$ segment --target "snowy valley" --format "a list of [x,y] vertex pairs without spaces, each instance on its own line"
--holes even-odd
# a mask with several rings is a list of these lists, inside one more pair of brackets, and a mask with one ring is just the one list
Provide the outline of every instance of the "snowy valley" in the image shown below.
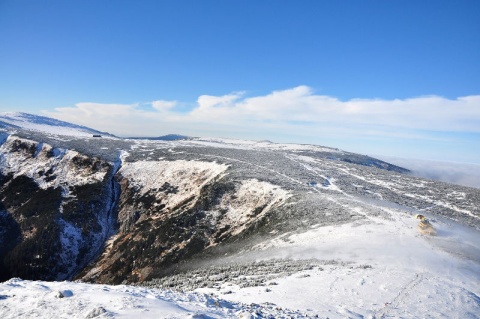
[[[467,187],[414,177],[406,169],[366,156],[327,147],[214,138],[148,139],[124,139],[76,125],[22,113],[0,115],[0,273],[0,317],[5,318],[130,318],[139,316],[152,318],[480,318],[480,189]],[[422,222],[433,229],[429,234],[423,231]]]

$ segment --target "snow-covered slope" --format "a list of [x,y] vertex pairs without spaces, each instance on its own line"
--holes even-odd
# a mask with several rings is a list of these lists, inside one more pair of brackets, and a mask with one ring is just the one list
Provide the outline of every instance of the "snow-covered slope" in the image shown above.
[[[0,315],[13,313],[49,317],[56,310],[71,316],[126,317],[138,312],[174,318],[200,318],[235,317],[246,309],[245,318],[293,317],[348,318],[477,318],[480,311],[479,275],[480,271],[480,190],[409,176],[402,168],[365,156],[322,146],[200,138],[169,141],[65,136],[23,129],[11,126],[1,135],[0,160],[0,268],[12,270],[22,268],[22,273],[9,272],[7,278],[63,279],[77,273],[77,279],[106,284],[137,283],[145,287],[176,289],[174,294],[124,286],[92,286],[76,283],[38,283],[13,280],[0,286]],[[52,292],[70,290],[66,298],[56,299]],[[87,295],[98,296],[98,287],[110,297],[90,299]],[[192,292],[213,294],[218,297],[197,297]],[[33,313],[20,307],[30,303]],[[300,310],[293,313],[284,308]]]
[[[295,269],[289,260],[302,261],[310,267],[299,268],[288,274],[277,273],[280,268],[271,263],[267,274],[254,270],[249,274],[257,283],[248,284],[234,276],[226,275],[233,270],[217,266],[210,269],[209,279],[204,279],[208,288],[196,288],[197,292],[212,293],[228,300],[247,303],[272,303],[317,314],[321,317],[342,318],[476,318],[480,315],[480,233],[450,221],[436,219],[432,222],[437,232],[435,237],[421,236],[417,228],[418,220],[400,210],[383,207],[384,216],[369,216],[366,220],[354,222],[339,226],[313,226],[308,230],[281,235],[258,244],[235,259],[238,264],[242,260],[268,260],[272,258],[285,258],[275,262]],[[182,277],[185,287],[190,283],[190,289],[203,286],[198,282]],[[365,215],[360,207],[352,207],[352,211]],[[233,261],[227,258],[223,262],[225,266]],[[196,273],[188,277],[198,278]]]
[[43,132],[44,133],[63,136],[90,137],[94,135],[111,136],[110,134],[102,132],[86,127],[42,116],[19,112],[13,112],[9,113],[0,113],[0,127],[12,129],[20,129]]

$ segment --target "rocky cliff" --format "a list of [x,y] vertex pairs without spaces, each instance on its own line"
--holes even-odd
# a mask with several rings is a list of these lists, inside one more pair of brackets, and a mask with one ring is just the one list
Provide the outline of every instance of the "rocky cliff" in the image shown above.
[[0,150],[0,275],[2,280],[14,277],[30,279],[63,280],[71,277],[86,266],[102,249],[105,241],[112,234],[115,218],[116,188],[112,180],[115,170],[112,164],[94,157],[89,157],[74,151],[56,148],[46,144],[13,136],[4,136],[3,143]]

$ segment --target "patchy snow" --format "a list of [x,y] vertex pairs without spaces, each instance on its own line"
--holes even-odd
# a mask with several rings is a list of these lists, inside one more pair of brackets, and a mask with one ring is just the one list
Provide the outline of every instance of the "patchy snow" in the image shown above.
[[[297,151],[341,152],[337,150],[308,145],[282,144],[224,139],[196,139],[176,142],[144,141],[134,143],[130,150],[135,156],[135,149],[158,157],[158,161],[127,162],[128,152],[123,151],[114,166],[139,196],[150,193],[169,210],[197,196],[201,188],[227,174],[229,165],[214,162],[186,160],[168,161],[163,159],[190,154],[175,149],[182,145],[261,150],[288,150],[287,158],[299,165],[301,174],[290,174],[289,170],[259,161],[243,160],[227,153],[202,154],[201,158],[211,158],[229,163],[247,165],[266,174],[274,174],[303,187],[325,200],[337,204],[327,211],[318,210],[320,218],[340,214],[334,207],[342,207],[351,215],[334,225],[327,226],[319,220],[308,228],[281,233],[274,230],[269,233],[274,237],[241,251],[238,258],[246,257],[244,261],[281,258],[297,260],[314,259],[334,262],[278,277],[261,286],[247,287],[224,281],[220,287],[199,288],[196,293],[183,294],[137,287],[96,285],[64,282],[32,282],[13,279],[0,285],[0,317],[79,318],[138,317],[157,318],[298,318],[318,316],[322,318],[480,318],[480,232],[435,215],[427,216],[437,236],[425,236],[418,232],[418,220],[414,219],[412,211],[388,203],[388,189],[404,199],[413,198],[433,206],[421,208],[425,211],[438,206],[478,219],[461,201],[469,199],[469,191],[447,191],[445,196],[426,181],[393,174],[387,176],[350,165],[293,154]],[[104,180],[107,169],[87,176],[68,164],[78,153],[49,147],[44,144],[11,137],[0,148],[0,165],[4,171],[33,177],[42,188],[64,184],[80,184]],[[266,213],[296,195],[295,190],[286,191],[279,186],[256,179],[237,180],[235,184],[235,194],[225,194],[211,211],[205,212],[208,218],[219,227],[228,226],[233,234],[237,234]],[[79,231],[73,225],[61,222],[63,259],[71,259],[78,255]],[[18,153],[13,157],[9,149],[15,139],[36,147],[34,156]],[[57,179],[49,181],[36,173],[54,167]],[[365,201],[351,190],[352,186],[372,195]],[[6,116],[21,122],[21,113]],[[166,151],[157,156],[154,150],[160,148]],[[115,236],[107,242],[107,253]],[[478,200],[472,199],[473,205],[478,207]],[[50,125],[42,122],[27,125]],[[218,297],[207,296],[203,293],[220,295]],[[66,187],[64,197],[70,196]],[[55,156],[45,156],[48,151]]]
[[457,206],[451,204],[440,200],[436,200],[431,198],[428,196],[417,194],[405,193],[402,195],[412,198],[419,198],[429,203],[446,208],[447,208],[460,213],[465,214],[474,218],[479,219],[480,219],[480,216],[478,216],[474,214],[470,211],[465,209],[458,208]]
[[244,149],[272,150],[287,151],[312,151],[319,152],[342,153],[339,149],[307,144],[291,144],[275,143],[267,141],[256,141],[222,138],[205,138],[200,137],[182,141],[177,141],[181,144],[192,145],[199,145],[213,147]]
[[[59,149],[53,149],[50,145],[16,137],[14,136],[9,136],[6,142],[0,146],[0,168],[4,174],[12,173],[16,176],[24,175],[34,179],[42,189],[46,189],[50,187],[55,187],[67,185],[83,185],[101,181],[103,180],[108,172],[108,167],[101,167],[94,173],[87,168],[81,169],[72,164],[72,159],[75,157],[82,159],[87,159],[87,157],[75,151]],[[27,152],[13,152],[17,143],[33,147],[38,149],[33,157]],[[55,175],[56,179],[49,179],[46,172],[52,170]],[[48,156],[49,152],[54,156]]]
[[211,296],[195,293],[179,293],[156,289],[151,289],[122,285],[118,286],[100,285],[70,282],[56,282],[26,281],[18,279],[13,279],[0,284],[0,315],[1,319],[26,318],[136,318],[148,319],[153,318],[187,319],[256,318],[309,318],[302,312],[279,308],[273,305],[249,305],[227,301]]
[[216,208],[224,212],[222,214],[218,211],[206,212],[211,216],[212,220],[219,219],[219,226],[228,226],[232,231],[232,235],[238,234],[244,230],[252,223],[259,219],[273,207],[283,204],[292,194],[278,186],[268,183],[252,179],[243,181],[236,192],[234,197],[230,194],[225,194]]
[[64,278],[73,272],[77,266],[75,262],[70,262],[76,259],[79,254],[79,248],[83,240],[81,230],[70,223],[60,218],[59,223],[61,228],[60,241],[62,248],[61,258],[66,262],[64,263],[71,266],[64,274],[58,274],[58,277],[64,277]]
[[[59,262],[64,266],[65,271],[55,274],[57,279],[63,279],[68,278],[80,268],[97,253],[95,249],[101,248],[105,237],[109,235],[110,223],[108,214],[113,208],[113,198],[105,203],[107,207],[96,209],[97,219],[90,222],[95,223],[97,221],[102,230],[87,232],[79,226],[67,221],[68,217],[63,219],[64,207],[69,198],[73,198],[76,194],[70,191],[79,186],[101,183],[110,178],[112,171],[110,165],[99,160],[90,158],[75,151],[60,149],[54,149],[50,145],[16,137],[11,135],[0,147],[0,172],[6,175],[12,173],[14,177],[21,176],[26,176],[34,180],[41,189],[60,188],[63,199],[60,206],[58,218],[56,217],[60,231],[59,237],[61,249]],[[86,260],[82,261],[80,257],[84,248],[86,239],[88,243],[89,249]]]
[[[453,191],[451,193],[443,194],[437,189],[426,189],[433,186],[428,185],[429,181],[422,181],[416,178],[405,176],[398,177],[393,174],[389,180],[381,180],[368,174],[360,175],[356,173],[356,169],[351,167],[341,166],[336,163],[329,163],[336,166],[337,172],[341,172],[354,178],[377,187],[383,188],[405,197],[419,199],[428,203],[470,216],[478,220],[480,217],[473,212],[479,207],[476,205],[470,206],[469,209],[458,207],[456,203],[464,204],[467,197],[465,192]],[[318,167],[313,167],[304,163],[307,162],[315,163],[315,161],[305,156],[296,156],[294,159],[291,155],[289,158],[293,160],[300,159],[299,163],[307,169],[316,172],[320,171]],[[365,190],[365,192],[369,193],[380,199],[384,199],[382,193]],[[444,196],[450,201],[439,200],[439,196]],[[357,188],[360,186],[353,183],[351,184]],[[326,177],[317,173],[317,175],[326,178]],[[419,192],[417,193],[412,193],[412,190]]]
[[[176,161],[148,161],[128,162],[124,163],[118,173],[128,179],[131,187],[135,188],[139,195],[143,195],[151,191],[156,191],[156,197],[158,201],[166,204],[166,208],[172,208],[191,197],[197,195],[202,187],[221,175],[227,170],[228,165],[220,164],[213,162],[207,162],[178,160]],[[162,191],[158,189],[167,184],[169,188],[172,187],[175,191]]]

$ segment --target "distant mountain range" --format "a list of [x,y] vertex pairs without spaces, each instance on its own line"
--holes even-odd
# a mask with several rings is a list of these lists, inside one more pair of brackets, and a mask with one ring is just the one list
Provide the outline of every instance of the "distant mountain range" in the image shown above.
[[165,135],[157,137],[131,137],[131,139],[135,139],[154,140],[173,141],[180,140],[185,140],[192,139],[192,137],[182,135],[174,134],[167,134],[169,135]]

